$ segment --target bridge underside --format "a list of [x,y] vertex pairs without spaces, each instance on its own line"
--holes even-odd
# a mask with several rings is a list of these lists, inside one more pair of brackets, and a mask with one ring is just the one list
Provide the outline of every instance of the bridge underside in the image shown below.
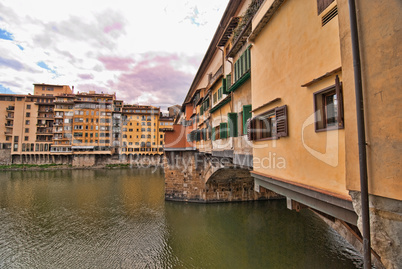
[[306,188],[302,186],[292,184],[288,182],[260,175],[254,172],[250,172],[254,179],[254,183],[257,190],[259,186],[268,189],[286,197],[287,201],[287,208],[298,210],[303,207],[308,207],[332,217],[339,219],[353,225],[357,226],[357,215],[354,210],[353,205],[351,200],[347,200],[340,198],[333,194],[320,192],[315,190]]
[[167,152],[164,162],[165,172],[165,200],[184,201],[206,203],[224,202],[247,201],[284,198],[271,191],[263,189],[259,192],[254,191],[254,180],[250,174],[250,170],[246,168],[237,168],[233,166],[230,159],[226,158],[214,157],[210,155],[193,152],[184,151],[182,152]]

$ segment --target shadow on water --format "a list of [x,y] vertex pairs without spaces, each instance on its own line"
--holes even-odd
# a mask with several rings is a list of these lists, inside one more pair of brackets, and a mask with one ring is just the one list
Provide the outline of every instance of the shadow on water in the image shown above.
[[143,169],[24,171],[0,172],[0,268],[321,268],[361,268],[361,258],[348,244],[311,212],[303,211],[299,213],[287,210],[284,201],[267,201],[226,204],[190,204],[164,201],[164,185],[163,170]]
[[189,268],[340,268],[360,268],[362,264],[360,255],[342,238],[338,234],[323,223],[321,219],[308,210],[299,213],[287,210],[285,201],[265,201],[229,204],[211,204],[207,205],[193,204],[183,204],[172,202],[167,202],[165,207],[167,222],[167,227],[169,231],[168,245],[172,248],[171,252],[178,255],[171,263],[176,263],[174,267]]

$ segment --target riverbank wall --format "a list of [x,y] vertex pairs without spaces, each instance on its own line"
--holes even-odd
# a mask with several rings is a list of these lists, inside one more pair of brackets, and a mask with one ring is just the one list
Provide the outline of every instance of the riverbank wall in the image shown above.
[[30,165],[34,165],[57,164],[70,166],[78,168],[79,167],[97,167],[117,165],[130,165],[147,167],[152,166],[163,166],[163,155],[125,155],[113,154],[115,155],[107,154],[88,154],[84,153],[78,154],[21,154],[11,154],[11,149],[0,149],[0,165],[9,165],[16,164],[20,165],[25,164]]

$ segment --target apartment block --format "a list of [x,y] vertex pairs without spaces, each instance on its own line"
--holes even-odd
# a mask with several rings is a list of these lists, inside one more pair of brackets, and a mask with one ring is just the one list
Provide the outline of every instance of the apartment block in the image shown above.
[[164,135],[173,126],[173,117],[161,113],[159,107],[136,105],[125,105],[123,100],[117,100],[115,94],[97,93],[93,91],[73,93],[74,87],[72,89],[66,85],[34,84],[34,94],[23,95],[7,94],[0,94],[1,113],[0,122],[0,141],[1,149],[10,149],[13,163],[49,163],[56,162],[71,163],[73,158],[92,156],[119,156],[126,157],[130,155],[163,155]]

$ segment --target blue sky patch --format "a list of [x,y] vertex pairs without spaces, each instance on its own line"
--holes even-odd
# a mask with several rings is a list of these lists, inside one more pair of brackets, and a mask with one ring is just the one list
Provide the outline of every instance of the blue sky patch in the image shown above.
[[9,32],[8,32],[5,30],[0,28],[0,39],[9,40],[14,40],[13,35]]
[[1,83],[0,85],[0,93],[11,94],[16,94],[8,88],[4,87]]
[[55,77],[59,76],[55,70],[50,68],[44,61],[40,61],[36,63],[38,64],[37,65],[42,68],[47,70],[56,75]]
[[24,49],[21,45],[17,44],[17,45],[19,48],[19,49],[23,51]]
[[37,65],[42,68],[47,70],[51,71],[51,70],[45,62],[41,61],[36,63],[38,64]]

